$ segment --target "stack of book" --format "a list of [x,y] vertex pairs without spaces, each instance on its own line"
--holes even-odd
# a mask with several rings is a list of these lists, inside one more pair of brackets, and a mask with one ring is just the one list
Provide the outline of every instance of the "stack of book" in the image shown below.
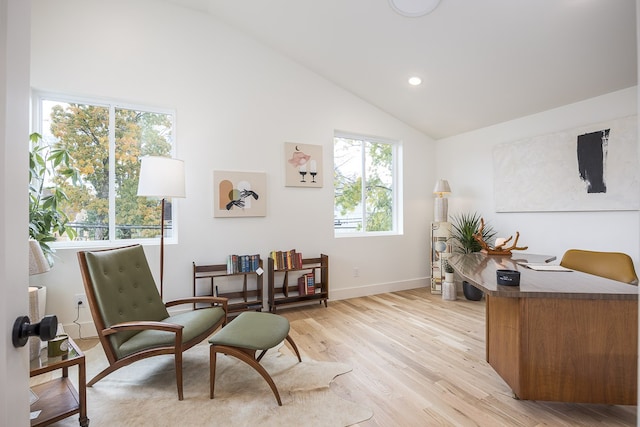
[[260,257],[257,253],[256,255],[229,255],[227,259],[227,274],[231,274],[251,272],[256,271],[260,266]]
[[287,270],[298,269],[302,268],[302,253],[298,252],[294,249],[286,251],[271,251],[270,256],[273,260],[275,270]]
[[313,273],[308,273],[303,275],[298,278],[298,289],[299,295],[311,295],[315,294],[315,277]]

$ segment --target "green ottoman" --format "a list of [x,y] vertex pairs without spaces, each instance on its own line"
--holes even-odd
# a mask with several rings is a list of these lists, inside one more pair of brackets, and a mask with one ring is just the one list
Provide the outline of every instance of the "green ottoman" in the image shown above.
[[[266,352],[286,339],[294,350],[300,363],[301,358],[296,345],[289,335],[290,325],[287,319],[278,315],[262,312],[243,312],[216,333],[209,339],[210,347],[210,398],[213,399],[214,395],[215,376],[217,353],[221,353],[236,357],[249,365],[262,375],[272,389],[279,406],[282,405],[279,393],[270,375],[259,363]],[[257,358],[256,351],[262,351]]]

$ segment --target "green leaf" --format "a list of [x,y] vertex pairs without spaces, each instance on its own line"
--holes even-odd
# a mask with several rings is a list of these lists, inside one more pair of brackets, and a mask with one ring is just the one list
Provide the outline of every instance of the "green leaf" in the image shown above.
[[[461,213],[452,217],[452,238],[457,244],[456,251],[463,253],[477,252],[483,249],[480,244],[473,236],[478,232],[481,224],[481,216],[477,213]],[[483,240],[488,243],[496,234],[491,226],[485,220],[485,226],[482,233]]]
[[66,214],[59,209],[60,203],[69,199],[63,190],[56,185],[45,187],[44,183],[57,182],[57,177],[76,180],[80,173],[70,165],[71,157],[68,152],[57,145],[51,149],[41,144],[41,135],[33,132],[29,137],[30,144],[29,167],[29,237],[38,241],[51,265],[54,250],[46,243],[55,242],[58,235],[66,235],[73,240],[77,235],[75,230],[65,226],[68,221]]

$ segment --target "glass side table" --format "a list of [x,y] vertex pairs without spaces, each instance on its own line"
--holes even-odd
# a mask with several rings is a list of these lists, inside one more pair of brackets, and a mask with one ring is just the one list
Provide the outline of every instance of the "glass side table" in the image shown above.
[[[68,353],[62,356],[48,358],[46,348],[40,352],[40,357],[34,359],[30,365],[30,378],[60,369],[62,370],[62,376],[31,387],[31,391],[36,395],[37,399],[31,406],[31,412],[41,411],[37,418],[31,419],[31,427],[46,426],[75,414],[79,414],[79,423],[81,427],[87,427],[89,423],[86,407],[86,375],[85,356],[70,337]],[[68,376],[68,367],[78,365],[78,389],[77,391]]]

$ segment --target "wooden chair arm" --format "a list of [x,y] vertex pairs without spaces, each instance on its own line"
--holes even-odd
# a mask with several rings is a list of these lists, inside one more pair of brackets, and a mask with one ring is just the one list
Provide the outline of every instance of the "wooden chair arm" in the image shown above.
[[209,296],[202,296],[198,297],[193,297],[183,298],[164,303],[167,308],[173,306],[184,304],[202,303],[206,303],[214,305],[220,305],[224,309],[225,313],[227,312],[228,302],[228,298]]
[[130,330],[148,330],[150,329],[177,333],[181,332],[184,326],[170,323],[151,321],[137,321],[133,322],[125,322],[112,325],[112,326],[101,331],[103,335],[107,336],[118,332]]

